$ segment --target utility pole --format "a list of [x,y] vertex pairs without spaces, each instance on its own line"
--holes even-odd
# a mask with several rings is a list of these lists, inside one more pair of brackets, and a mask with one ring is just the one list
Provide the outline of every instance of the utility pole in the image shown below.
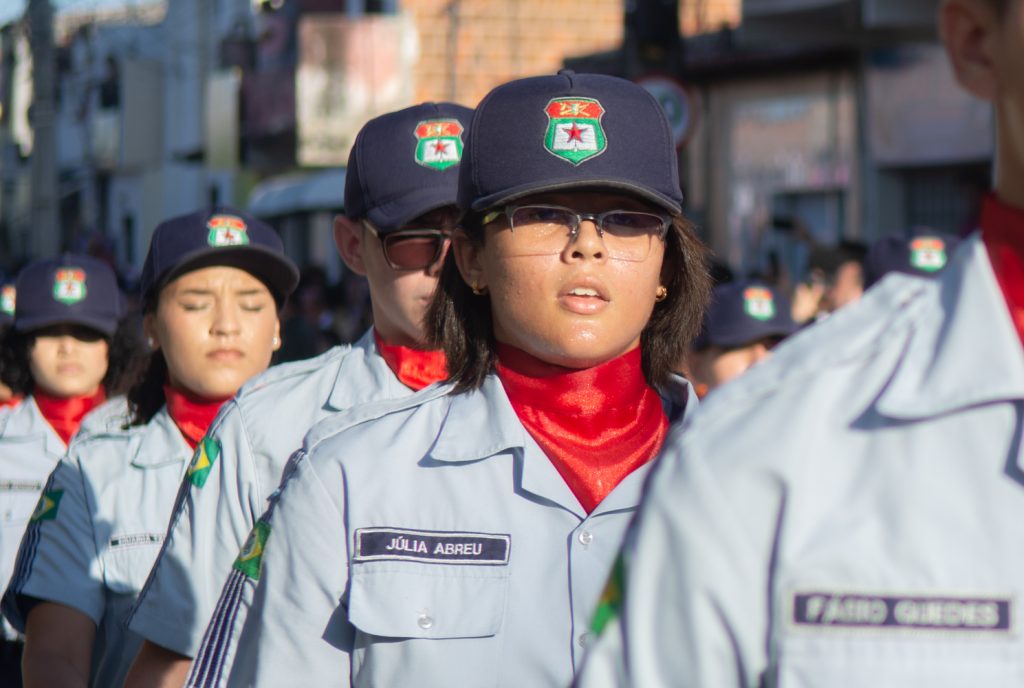
[[28,13],[33,70],[33,94],[31,122],[33,130],[33,143],[31,157],[31,228],[30,251],[36,257],[55,255],[60,250],[62,241],[59,223],[59,195],[56,162],[56,78],[53,21],[53,10],[49,0],[29,0]]

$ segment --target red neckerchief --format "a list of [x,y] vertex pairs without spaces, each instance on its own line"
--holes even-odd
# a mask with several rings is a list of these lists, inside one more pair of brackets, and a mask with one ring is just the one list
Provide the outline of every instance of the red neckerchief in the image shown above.
[[7,408],[12,408],[17,406],[24,398],[20,396],[13,396],[6,400],[0,402],[0,409]]
[[415,391],[422,389],[431,384],[445,379],[447,375],[447,367],[444,352],[439,350],[423,350],[385,343],[378,331],[374,329],[374,337],[379,352],[389,367],[403,384]]
[[78,430],[85,415],[105,401],[107,397],[104,389],[101,385],[96,392],[90,395],[65,398],[48,395],[37,387],[32,392],[32,396],[43,416],[66,445]]
[[631,472],[656,456],[666,435],[668,423],[659,395],[647,383],[643,374],[639,347],[603,364],[581,371],[548,364],[516,348],[499,344],[497,372],[517,416],[554,465],[588,514]]
[[981,216],[981,232],[995,275],[1003,294],[1019,337],[1024,344],[1024,210],[1014,208],[1003,203],[994,195],[990,194],[984,199]]
[[227,399],[220,399],[216,400],[203,398],[177,389],[169,385],[164,385],[164,390],[168,413],[191,448],[195,448],[206,432],[220,408]]

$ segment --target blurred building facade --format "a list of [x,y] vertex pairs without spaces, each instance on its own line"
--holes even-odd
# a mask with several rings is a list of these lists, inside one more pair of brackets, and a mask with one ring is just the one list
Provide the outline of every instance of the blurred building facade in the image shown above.
[[811,245],[853,240],[869,242],[883,235],[916,233],[924,228],[958,234],[972,229],[982,192],[989,187],[994,137],[991,108],[969,97],[956,85],[935,31],[939,0],[743,0],[741,26],[672,43],[655,61],[630,66],[628,45],[619,51],[569,61],[577,68],[608,71],[632,78],[649,71],[663,72],[684,87],[695,126],[682,147],[682,174],[688,210],[717,254],[736,271],[800,279]]
[[472,106],[498,82],[561,68],[611,73],[643,82],[662,100],[677,132],[687,208],[718,255],[742,272],[784,272],[798,278],[812,239],[825,244],[911,231],[917,225],[955,233],[970,226],[980,191],[987,187],[993,135],[990,109],[967,98],[954,84],[934,31],[938,0],[318,0],[155,0],[100,14],[58,16],[55,29],[57,58],[56,156],[59,227],[34,227],[30,210],[32,54],[24,21],[0,27],[0,250],[8,262],[63,248],[107,250],[121,266],[138,268],[152,229],[162,218],[211,202],[236,203],[272,221],[299,263],[320,263],[334,279],[341,269],[331,237],[331,216],[341,208],[345,161],[355,132],[372,115],[425,100],[451,100]]

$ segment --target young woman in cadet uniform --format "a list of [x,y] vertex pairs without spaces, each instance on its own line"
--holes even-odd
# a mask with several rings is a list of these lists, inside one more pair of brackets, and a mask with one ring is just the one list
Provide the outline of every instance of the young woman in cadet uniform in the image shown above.
[[266,368],[279,342],[278,308],[297,282],[297,269],[283,254],[281,241],[271,228],[228,208],[215,208],[169,219],[155,229],[143,270],[144,331],[153,353],[147,370],[128,393],[130,413],[98,427],[83,429],[49,479],[22,543],[14,574],[3,600],[3,613],[26,637],[23,668],[28,686],[73,685],[120,686],[141,640],[126,630],[123,621],[157,554],[181,479],[195,450],[194,468],[216,458],[201,440],[221,403],[232,396],[246,379]]
[[346,171],[345,214],[335,219],[335,234],[341,255],[350,268],[368,279],[375,326],[352,346],[338,347],[312,360],[277,366],[246,386],[218,417],[208,437],[218,448],[218,460],[187,479],[179,509],[171,522],[168,538],[128,625],[146,640],[128,680],[131,687],[184,681],[231,565],[278,484],[288,457],[300,448],[303,435],[317,420],[370,400],[403,397],[446,376],[443,353],[424,345],[422,320],[437,283],[441,263],[457,218],[455,199],[464,136],[472,110],[451,103],[426,103],[377,117],[366,124],[356,138]]
[[[0,371],[15,398],[24,398],[23,403],[0,414],[0,498],[2,517],[0,532],[0,581],[5,588],[14,566],[17,549],[48,475],[63,455],[86,415],[110,397],[123,393],[131,362],[131,338],[117,330],[123,308],[114,273],[106,264],[86,256],[66,254],[58,258],[35,261],[22,270],[16,283],[22,294],[21,304],[0,347]],[[0,677],[15,681],[20,672],[22,640],[10,625],[4,622]]]
[[452,379],[404,400],[369,404],[320,422],[308,435],[277,497],[238,558],[194,664],[191,685],[566,686],[588,639],[586,628],[625,527],[636,506],[644,477],[670,425],[681,422],[694,400],[688,383],[668,372],[698,329],[709,287],[704,250],[681,213],[676,157],[667,122],[656,100],[635,84],[611,77],[565,73],[500,85],[479,104],[472,121],[460,176],[459,203],[467,214],[453,243],[428,320],[429,333],[447,353]]
[[997,127],[994,193],[984,200],[979,231],[962,242],[940,274],[931,280],[892,275],[869,289],[864,298],[791,340],[769,360],[713,395],[677,441],[670,440],[626,545],[619,580],[610,589],[607,622],[579,680],[585,687],[776,686],[987,688],[1024,685],[1024,639],[1020,624],[1024,593],[1024,467],[1021,441],[1024,429],[1024,105],[1024,0],[943,0],[939,15],[943,38],[958,81],[973,94],[993,102]]

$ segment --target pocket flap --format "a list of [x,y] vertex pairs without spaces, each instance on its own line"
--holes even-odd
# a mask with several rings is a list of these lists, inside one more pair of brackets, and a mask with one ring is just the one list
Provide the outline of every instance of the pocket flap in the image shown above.
[[349,599],[349,619],[358,630],[371,635],[394,638],[462,638],[494,636],[500,629],[503,617],[508,584],[507,572],[500,575],[481,575],[478,567],[468,571],[455,567],[422,567],[416,570],[397,570],[357,565],[352,570]]

